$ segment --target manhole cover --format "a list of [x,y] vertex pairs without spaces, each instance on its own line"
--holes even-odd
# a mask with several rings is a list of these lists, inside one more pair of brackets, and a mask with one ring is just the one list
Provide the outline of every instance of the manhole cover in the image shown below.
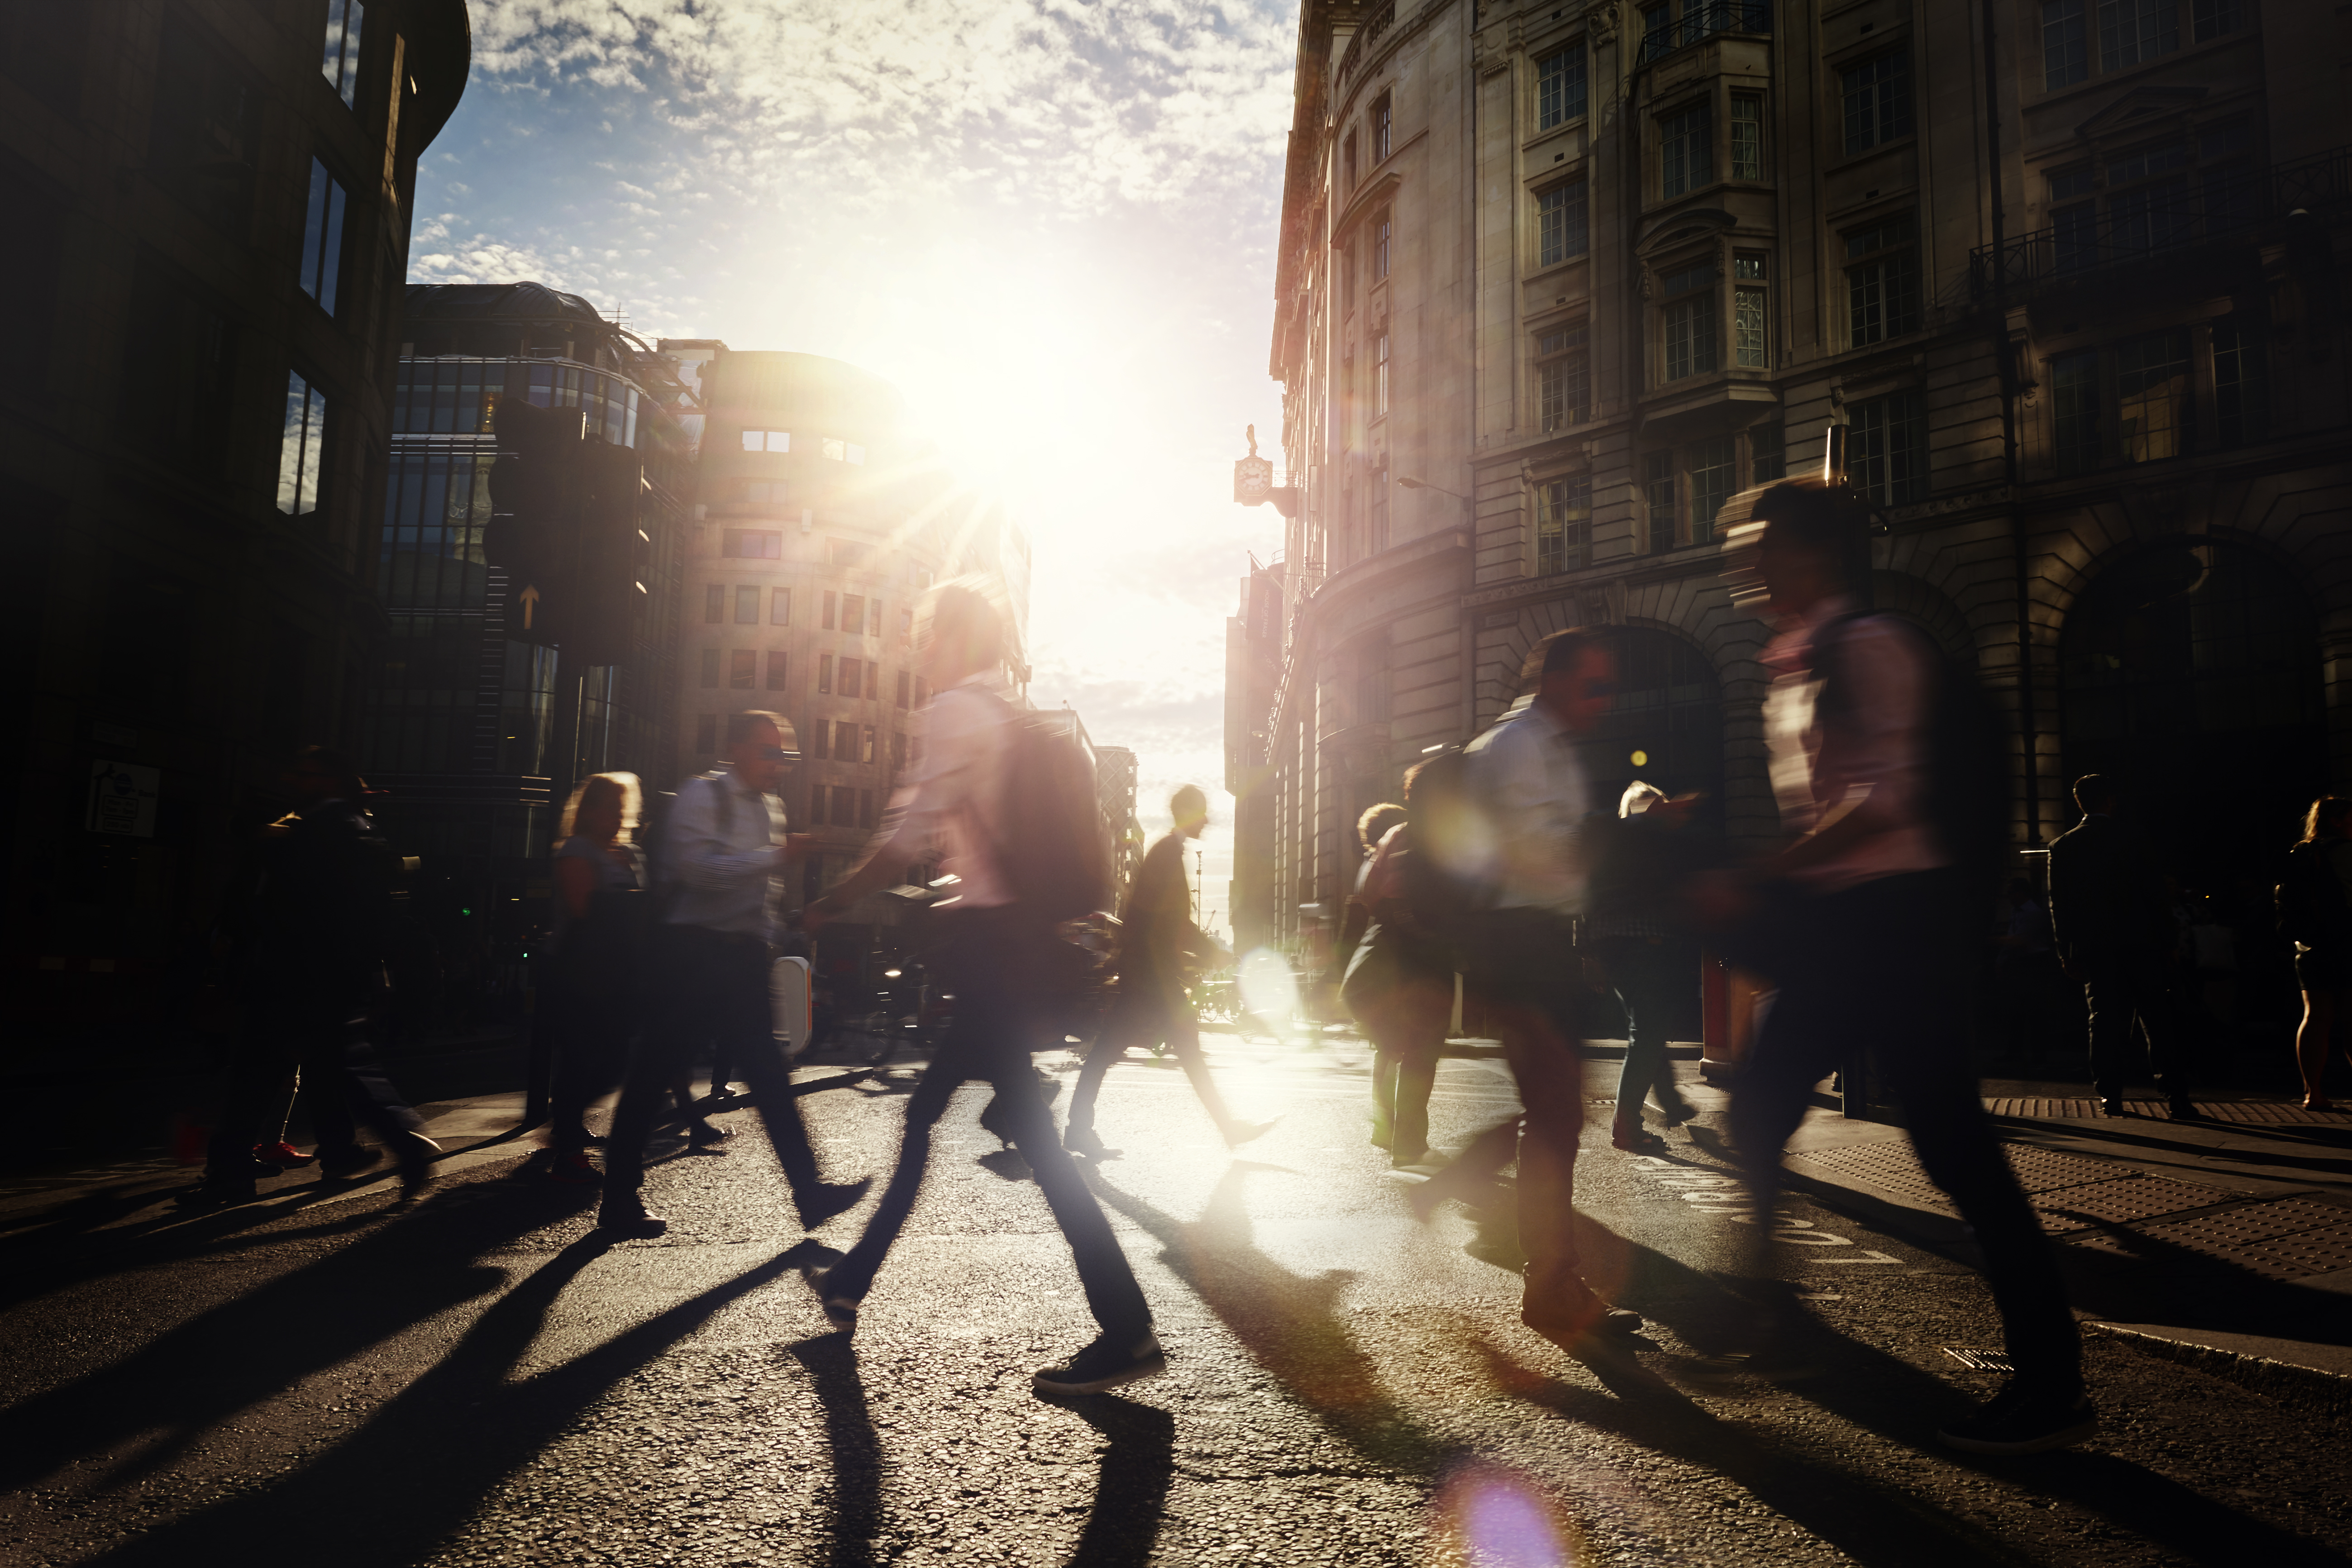
[[1941,1348],[1946,1355],[1973,1371],[2010,1373],[2015,1370],[2007,1352],[1994,1351],[1946,1346]]
[[2087,1228],[2100,1222],[2129,1222],[2171,1215],[2230,1201],[2233,1194],[2222,1191],[2152,1177],[2134,1176],[2042,1192],[2034,1200],[2045,1231],[2060,1233]]

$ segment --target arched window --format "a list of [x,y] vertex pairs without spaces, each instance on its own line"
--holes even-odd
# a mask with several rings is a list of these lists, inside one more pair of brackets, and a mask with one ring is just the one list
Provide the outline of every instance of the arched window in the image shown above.
[[2291,839],[2295,815],[2326,783],[2326,749],[2316,611],[2290,571],[2242,544],[2187,541],[2151,546],[2093,581],[2068,618],[2060,639],[2064,777],[2053,794],[2087,772],[2115,775],[2130,795],[2129,811],[2171,870],[2200,891],[2222,891],[2245,875],[2262,876]]

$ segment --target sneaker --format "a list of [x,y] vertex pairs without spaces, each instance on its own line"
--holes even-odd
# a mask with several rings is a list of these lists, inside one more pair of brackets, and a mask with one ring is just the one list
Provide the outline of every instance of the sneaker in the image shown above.
[[666,1232],[668,1223],[665,1217],[649,1213],[640,1202],[631,1201],[617,1204],[608,1198],[600,1210],[596,1229],[614,1235],[646,1238],[658,1237]]
[[299,1167],[311,1163],[316,1156],[302,1153],[283,1139],[277,1142],[256,1145],[252,1151],[253,1156],[257,1162],[276,1166],[281,1170]]
[[813,1229],[853,1207],[863,1199],[871,1185],[872,1178],[866,1178],[849,1184],[819,1184],[808,1197],[798,1200],[799,1215],[804,1229]]
[[1117,1157],[1119,1152],[1106,1146],[1091,1127],[1071,1127],[1066,1131],[1063,1141],[1066,1150],[1097,1162]]
[[551,1180],[566,1184],[585,1185],[601,1184],[602,1176],[584,1152],[559,1153],[547,1172]]
[[1147,1331],[1139,1341],[1114,1341],[1107,1335],[1090,1343],[1064,1363],[1037,1371],[1033,1381],[1037,1393],[1059,1397],[1094,1394],[1163,1373],[1167,1369],[1166,1356],[1154,1333]]
[[2014,1379],[1976,1412],[1938,1430],[1937,1436],[1948,1446],[1971,1453],[1993,1456],[2021,1456],[2070,1446],[2095,1435],[2098,1425],[2093,1405],[2084,1394],[2056,1396],[2024,1387]]

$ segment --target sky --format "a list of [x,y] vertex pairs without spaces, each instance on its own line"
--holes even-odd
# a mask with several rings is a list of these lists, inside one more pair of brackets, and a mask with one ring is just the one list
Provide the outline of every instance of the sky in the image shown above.
[[1251,423],[1279,462],[1280,387],[1266,375],[1275,251],[1297,23],[1295,0],[1270,7],[1159,0],[470,0],[476,52],[465,99],[420,165],[409,276],[421,282],[538,281],[586,297],[644,337],[718,337],[733,348],[807,352],[843,359],[894,382],[963,482],[1003,497],[1034,543],[1030,635],[1035,704],[1076,707],[1096,742],[1138,751],[1144,827],[1164,830],[1170,790],[1189,780],[1211,791],[1205,925],[1225,929],[1231,800],[1221,792],[1223,636],[1251,552],[1266,561],[1282,542],[1277,513],[1231,502],[1231,468]]

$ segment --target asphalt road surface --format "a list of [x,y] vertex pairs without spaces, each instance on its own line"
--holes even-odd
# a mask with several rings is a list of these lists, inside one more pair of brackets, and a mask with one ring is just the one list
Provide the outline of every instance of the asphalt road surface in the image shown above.
[[[1517,1281],[1460,1209],[1420,1227],[1368,1137],[1361,1049],[1223,1048],[1220,1072],[1238,1112],[1283,1118],[1266,1138],[1229,1157],[1178,1072],[1139,1063],[1112,1074],[1098,1127],[1121,1153],[1092,1173],[1158,1316],[1171,1373],[1115,1394],[1056,1405],[1034,1396],[1028,1377],[1092,1337],[1069,1258],[1034,1185],[977,1126],[978,1087],[951,1108],[930,1183],[853,1337],[831,1332],[796,1270],[807,1246],[749,1111],[721,1119],[742,1134],[714,1157],[675,1152],[649,1174],[648,1203],[674,1219],[664,1238],[603,1245],[591,1234],[592,1197],[512,1157],[463,1163],[413,1210],[381,1184],[341,1195],[298,1176],[257,1207],[178,1220],[154,1181],[100,1185],[16,1216],[0,1236],[0,1563],[155,1564],[804,1563],[2023,1564],[2335,1563],[2352,1547],[2352,1426],[2094,1337],[2087,1356],[2105,1430],[2075,1451],[1989,1462],[1940,1452],[1931,1430],[1997,1384],[1945,1352],[1999,1347],[1987,1292],[1964,1258],[1933,1256],[1801,1198],[1784,1217],[1793,1286],[1811,1315],[1817,1374],[1784,1383],[1701,1381],[1693,1367],[1751,1309],[1725,1281],[1741,1222],[1724,1199],[1718,1103],[1659,1161],[1613,1152],[1597,1103],[1578,1174],[1591,1279],[1653,1321],[1622,1363],[1584,1365],[1517,1323]],[[886,1171],[906,1089],[904,1082],[818,1089],[803,1100],[830,1176]],[[1437,1141],[1457,1143],[1514,1106],[1498,1063],[1449,1060],[1433,1110]],[[864,1209],[828,1225],[820,1241],[846,1247]]]

